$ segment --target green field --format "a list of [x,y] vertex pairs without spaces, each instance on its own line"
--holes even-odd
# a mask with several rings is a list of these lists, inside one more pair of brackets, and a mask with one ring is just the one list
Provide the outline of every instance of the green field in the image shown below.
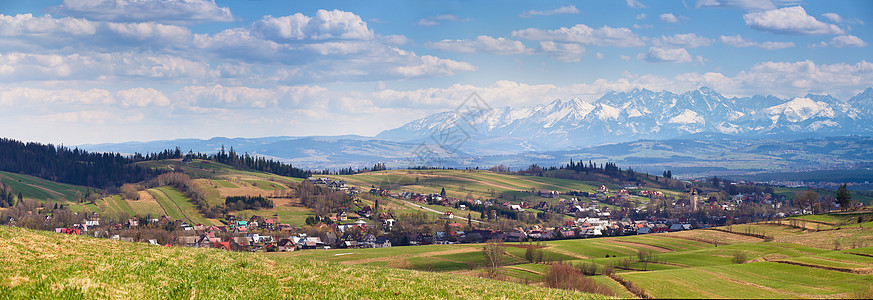
[[261,180],[243,180],[243,182],[245,182],[255,187],[265,190],[284,190],[288,188],[280,184],[273,182]]
[[513,299],[602,298],[597,296],[499,281],[435,273],[345,265],[304,259],[205,249],[151,246],[146,244],[121,242],[0,226],[0,267],[5,271],[0,274],[0,295],[15,299],[77,298],[176,299],[200,298],[263,299],[293,298],[346,299],[446,299],[450,298],[489,299],[498,298]]
[[0,171],[0,181],[11,188],[16,195],[20,192],[25,199],[31,199],[43,201],[47,200],[60,201],[69,201],[76,202],[77,192],[81,195],[85,195],[87,191],[87,187],[78,186],[51,181],[31,176]]

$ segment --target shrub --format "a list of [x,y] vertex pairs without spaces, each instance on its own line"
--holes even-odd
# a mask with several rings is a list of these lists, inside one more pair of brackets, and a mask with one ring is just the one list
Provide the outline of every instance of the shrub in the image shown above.
[[581,273],[582,273],[587,276],[592,276],[596,275],[597,268],[597,264],[596,264],[592,262],[587,262],[589,263],[584,263],[579,266]]
[[593,280],[584,276],[578,269],[569,264],[563,263],[557,263],[551,265],[545,277],[545,283],[547,287],[555,288],[607,295],[610,296],[615,296],[614,292],[606,286],[599,284]]
[[603,274],[608,276],[614,274],[614,267],[612,263],[607,263],[604,267],[604,269]]
[[748,257],[746,253],[741,251],[735,251],[732,253],[732,257],[731,259],[732,263],[737,264],[742,264],[747,262],[748,261]]
[[122,195],[125,199],[134,200],[139,200],[139,194],[138,192],[140,188],[137,186],[132,184],[126,183],[121,186],[119,190]]

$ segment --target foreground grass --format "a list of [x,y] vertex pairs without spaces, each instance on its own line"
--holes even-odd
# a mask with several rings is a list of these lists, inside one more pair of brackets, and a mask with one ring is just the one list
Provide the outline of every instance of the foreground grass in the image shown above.
[[593,298],[598,296],[490,280],[433,273],[359,266],[350,266],[304,259],[202,249],[152,246],[144,244],[120,242],[0,226],[0,294],[0,298],[114,298],[133,299],[228,298],[262,299],[281,298],[354,299],[463,298],[511,298],[516,299]]

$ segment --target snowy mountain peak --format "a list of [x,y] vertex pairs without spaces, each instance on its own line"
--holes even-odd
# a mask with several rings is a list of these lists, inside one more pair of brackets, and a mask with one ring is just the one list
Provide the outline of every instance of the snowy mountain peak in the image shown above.
[[[556,150],[640,139],[667,139],[698,132],[710,132],[746,136],[763,136],[777,134],[873,134],[873,87],[844,102],[827,95],[811,95],[789,99],[759,95],[741,98],[727,98],[706,86],[680,94],[667,91],[654,92],[644,88],[623,92],[610,91],[591,103],[574,97],[566,101],[554,99],[550,103],[518,108],[503,107],[495,110],[485,121],[484,129],[474,132],[475,138],[464,147],[486,147],[488,151],[526,151],[531,149]],[[453,112],[443,112],[410,122],[401,127],[379,133],[378,138],[402,141],[426,141],[439,125],[453,117]],[[513,143],[496,143],[510,148],[495,150],[495,143],[488,141],[512,139]],[[510,145],[525,145],[525,149],[513,148]]]

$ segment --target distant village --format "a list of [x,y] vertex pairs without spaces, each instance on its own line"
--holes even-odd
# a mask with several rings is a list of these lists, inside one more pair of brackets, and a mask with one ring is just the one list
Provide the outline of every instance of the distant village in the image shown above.
[[[243,219],[228,215],[223,226],[209,226],[189,223],[164,216],[158,218],[117,220],[108,219],[96,213],[85,216],[75,216],[76,222],[70,226],[53,228],[57,233],[78,234],[131,242],[142,242],[158,245],[224,249],[234,251],[259,251],[278,252],[310,249],[365,248],[437,244],[478,243],[496,239],[511,242],[664,233],[729,224],[735,221],[731,214],[724,215],[715,213],[736,211],[744,203],[753,202],[776,209],[780,209],[786,199],[775,199],[769,194],[736,195],[728,199],[704,198],[694,189],[689,190],[691,197],[677,199],[669,203],[669,210],[687,215],[704,210],[708,212],[703,218],[673,217],[641,213],[641,207],[621,207],[623,203],[640,198],[667,199],[661,191],[640,189],[633,185],[613,191],[603,185],[594,190],[566,193],[545,190],[527,191],[545,200],[537,203],[455,198],[434,194],[423,194],[408,192],[394,192],[373,187],[365,193],[377,199],[390,198],[431,207],[441,206],[471,213],[466,216],[458,216],[452,211],[447,210],[441,214],[438,221],[444,225],[430,232],[399,232],[395,230],[396,216],[386,211],[376,211],[372,206],[364,206],[357,210],[347,209],[323,218],[313,219],[307,230],[280,223],[275,218],[256,216]],[[564,221],[557,226],[533,225],[499,229],[486,229],[476,220],[478,228],[469,217],[472,213],[487,215],[522,213],[531,210],[560,213]],[[350,187],[343,181],[326,178],[307,178],[307,183],[337,191],[343,191],[355,199],[364,192],[355,187]],[[44,227],[52,224],[57,214],[41,216],[36,208],[17,219],[10,217],[3,223],[14,227],[27,218],[30,223],[37,216],[44,218]],[[758,214],[750,217],[762,220],[785,217],[785,212]],[[790,214],[812,213],[804,210],[793,210]]]

